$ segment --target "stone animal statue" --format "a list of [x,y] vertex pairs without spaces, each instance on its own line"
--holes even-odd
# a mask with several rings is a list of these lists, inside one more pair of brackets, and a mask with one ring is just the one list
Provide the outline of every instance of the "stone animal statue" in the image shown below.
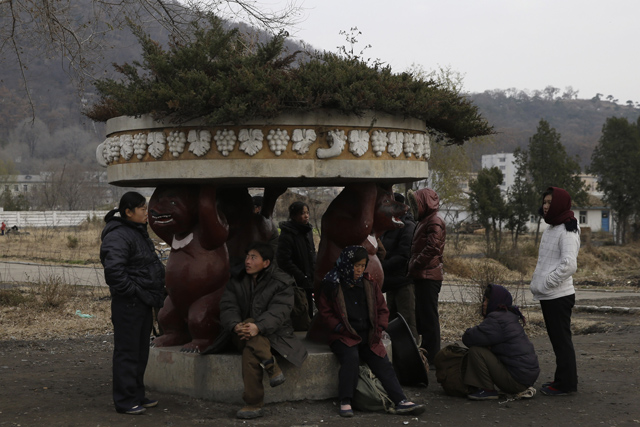
[[219,303],[222,293],[229,278],[229,258],[225,243],[229,234],[226,219],[217,210],[216,187],[209,185],[163,185],[155,190],[149,202],[149,219],[151,228],[163,240],[172,247],[166,267],[166,287],[168,294],[164,306],[159,312],[158,320],[164,334],[154,340],[154,346],[161,347],[182,345],[182,352],[201,352],[210,347],[221,332],[219,317]]
[[400,218],[410,208],[406,205],[395,201],[391,187],[373,183],[358,183],[347,185],[339,195],[333,200],[322,217],[322,234],[318,251],[314,288],[317,295],[324,276],[333,266],[343,248],[350,245],[363,245],[369,253],[369,263],[366,270],[378,284],[382,284],[384,278],[381,263],[376,255],[377,251],[376,238],[381,236],[387,230],[405,227]]

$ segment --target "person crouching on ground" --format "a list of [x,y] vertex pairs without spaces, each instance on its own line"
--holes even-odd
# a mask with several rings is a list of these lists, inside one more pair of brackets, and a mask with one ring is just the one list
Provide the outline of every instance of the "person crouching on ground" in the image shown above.
[[349,246],[342,251],[333,269],[326,274],[322,282],[322,288],[318,301],[318,319],[329,332],[329,344],[332,351],[337,357],[340,363],[339,382],[340,415],[344,417],[353,417],[351,402],[357,385],[360,359],[367,363],[374,375],[379,378],[384,388],[396,406],[396,413],[417,415],[425,411],[425,406],[408,401],[401,387],[382,341],[382,332],[387,328],[389,312],[380,288],[365,271],[369,259],[367,251],[363,246]]
[[548,335],[556,357],[556,368],[553,381],[544,383],[540,391],[547,396],[561,396],[577,391],[578,380],[576,359],[571,330],[571,316],[575,301],[575,292],[572,275],[577,271],[577,258],[580,246],[580,230],[571,208],[571,198],[568,192],[561,188],[549,187],[543,194],[543,204],[540,212],[549,227],[543,232],[539,248],[539,257],[530,285],[534,300],[539,300]]
[[297,367],[301,366],[307,356],[307,350],[296,337],[290,319],[291,311],[294,303],[293,278],[272,264],[274,256],[273,248],[267,243],[255,242],[249,246],[245,260],[245,269],[229,280],[220,302],[220,316],[222,327],[231,334],[232,341],[242,353],[242,373],[244,384],[243,400],[247,404],[236,413],[239,419],[253,419],[263,415],[264,394],[263,381],[263,370],[267,372],[270,386],[275,387],[284,383],[285,378],[276,360],[273,350]]
[[512,305],[512,297],[508,290],[499,285],[490,284],[485,288],[482,308],[483,322],[476,326],[466,330],[462,337],[462,341],[469,349],[463,380],[465,384],[477,390],[468,395],[468,399],[477,400],[499,399],[496,387],[507,394],[517,394],[526,390],[534,384],[540,373],[538,359],[533,345],[522,328],[526,321],[517,306]]

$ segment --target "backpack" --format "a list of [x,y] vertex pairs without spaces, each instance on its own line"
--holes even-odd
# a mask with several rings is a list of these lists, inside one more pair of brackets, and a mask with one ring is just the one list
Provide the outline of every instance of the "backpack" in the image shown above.
[[451,344],[441,349],[436,355],[434,361],[436,369],[436,377],[437,381],[443,388],[446,394],[451,396],[466,397],[469,393],[468,387],[463,381],[464,372],[466,371],[466,365],[468,349],[457,344]]
[[378,378],[373,374],[368,365],[363,363],[359,367],[359,374],[356,389],[353,396],[352,403],[354,408],[363,411],[382,412],[395,413],[395,405],[389,397]]

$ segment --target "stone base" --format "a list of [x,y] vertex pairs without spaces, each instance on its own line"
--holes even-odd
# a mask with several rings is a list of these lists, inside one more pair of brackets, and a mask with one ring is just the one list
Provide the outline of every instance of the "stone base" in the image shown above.
[[[151,348],[145,378],[146,389],[169,393],[176,393],[223,403],[242,404],[243,384],[241,372],[241,354],[225,354],[203,355],[180,352],[180,347],[165,347],[163,348]],[[338,391],[338,375],[339,363],[327,345],[321,345],[305,340],[301,340],[308,351],[309,355],[302,367],[298,368],[281,358],[277,359],[287,381],[274,389],[269,386],[267,374],[264,375],[265,403],[301,400],[319,400],[337,397]],[[385,341],[388,352],[391,356],[391,341]],[[303,337],[305,333],[300,333],[299,338]]]

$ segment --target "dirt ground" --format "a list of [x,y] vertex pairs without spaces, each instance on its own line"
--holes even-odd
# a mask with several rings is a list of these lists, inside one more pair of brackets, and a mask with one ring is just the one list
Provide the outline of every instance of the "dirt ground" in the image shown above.
[[[354,419],[342,419],[337,414],[335,400],[292,402],[266,405],[265,417],[246,422],[234,418],[236,406],[211,402],[178,395],[148,392],[150,396],[160,400],[159,406],[138,417],[115,413],[111,400],[111,365],[112,335],[104,335],[41,341],[35,340],[26,341],[12,340],[0,341],[0,426],[180,426],[203,425],[228,426],[375,426],[401,425],[478,426],[500,424],[510,426],[623,426],[640,425],[640,363],[640,316],[576,312],[573,318],[594,321],[593,333],[574,336],[580,380],[578,393],[562,397],[549,397],[539,394],[528,400],[508,401],[505,396],[498,401],[478,402],[446,396],[436,382],[434,373],[430,372],[430,385],[426,388],[405,388],[409,398],[427,404],[427,411],[417,418],[357,412]],[[536,387],[553,376],[554,356],[546,335],[533,339],[540,360],[542,372]],[[617,299],[615,304],[640,308],[640,296],[623,301]],[[597,305],[610,305],[608,300],[598,300]]]

